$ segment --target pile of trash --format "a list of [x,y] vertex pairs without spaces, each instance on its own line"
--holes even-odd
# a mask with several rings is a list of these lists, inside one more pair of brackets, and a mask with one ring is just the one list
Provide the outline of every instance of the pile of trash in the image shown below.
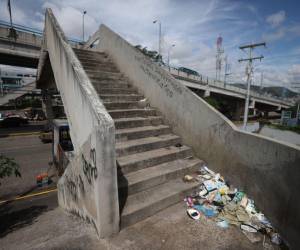
[[279,245],[283,242],[280,236],[275,230],[267,219],[264,214],[259,211],[256,207],[253,200],[248,197],[244,192],[230,186],[219,173],[215,173],[206,166],[204,166],[199,169],[196,176],[187,175],[182,179],[186,182],[197,181],[199,182],[199,189],[190,196],[186,197],[184,200],[187,206],[187,213],[192,219],[197,220],[201,219],[202,216],[213,219],[220,228],[228,228],[231,224],[239,227],[244,235],[253,243],[263,241],[264,246],[269,243],[265,242],[267,236],[273,244]]

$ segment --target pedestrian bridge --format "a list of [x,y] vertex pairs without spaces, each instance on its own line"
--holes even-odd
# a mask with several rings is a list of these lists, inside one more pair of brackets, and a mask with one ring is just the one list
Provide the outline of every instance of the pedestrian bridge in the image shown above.
[[58,184],[58,197],[60,206],[67,211],[74,213],[91,223],[100,237],[107,237],[117,232],[122,228],[145,218],[181,200],[185,194],[196,188],[193,184],[182,183],[182,174],[195,170],[205,161],[214,170],[224,174],[233,185],[241,187],[255,200],[260,210],[267,214],[272,223],[294,248],[299,245],[299,217],[300,203],[297,198],[300,188],[300,148],[280,141],[241,131],[229,120],[194,93],[169,73],[153,62],[121,37],[103,24],[88,41],[79,49],[72,48],[51,10],[47,9],[45,19],[44,40],[39,61],[37,87],[46,91],[54,86],[59,90],[65,108],[74,150],[68,157],[67,166]]

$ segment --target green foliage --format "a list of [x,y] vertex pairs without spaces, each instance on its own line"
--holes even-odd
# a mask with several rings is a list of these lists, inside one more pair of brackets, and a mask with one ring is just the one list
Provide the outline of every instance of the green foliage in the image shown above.
[[220,108],[220,104],[216,99],[209,96],[208,97],[204,97],[204,100],[216,109],[219,110]]
[[[3,156],[5,155],[0,155],[0,179],[7,177],[8,177],[14,174],[17,177],[21,177],[21,175],[19,171],[19,166],[15,161],[14,159]],[[1,181],[0,184],[1,186]]]

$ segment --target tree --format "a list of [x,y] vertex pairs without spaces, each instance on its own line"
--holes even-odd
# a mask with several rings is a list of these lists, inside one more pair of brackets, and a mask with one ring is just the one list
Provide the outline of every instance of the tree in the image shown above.
[[[21,175],[19,171],[19,166],[14,159],[6,157],[7,156],[1,155],[0,156],[0,179],[7,177],[8,177],[14,174],[17,177],[21,177]],[[1,186],[1,181],[0,184]]]

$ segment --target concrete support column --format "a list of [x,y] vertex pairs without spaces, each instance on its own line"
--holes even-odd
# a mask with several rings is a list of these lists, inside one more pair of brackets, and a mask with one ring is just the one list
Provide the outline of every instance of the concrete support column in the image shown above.
[[235,111],[233,116],[233,120],[238,121],[240,120],[242,115],[243,115],[244,111],[244,107],[243,102],[237,101],[236,104]]
[[257,111],[254,107],[253,114],[255,117],[257,115]]
[[210,92],[209,85],[207,85],[207,88],[205,90],[204,97],[209,97],[210,96]]
[[54,115],[53,111],[51,95],[45,90],[43,90],[42,93],[43,98],[42,105],[43,110],[48,120],[48,123],[52,123],[53,119],[54,119]]
[[262,112],[264,113],[263,117],[267,119],[268,117],[269,112],[267,111]]

